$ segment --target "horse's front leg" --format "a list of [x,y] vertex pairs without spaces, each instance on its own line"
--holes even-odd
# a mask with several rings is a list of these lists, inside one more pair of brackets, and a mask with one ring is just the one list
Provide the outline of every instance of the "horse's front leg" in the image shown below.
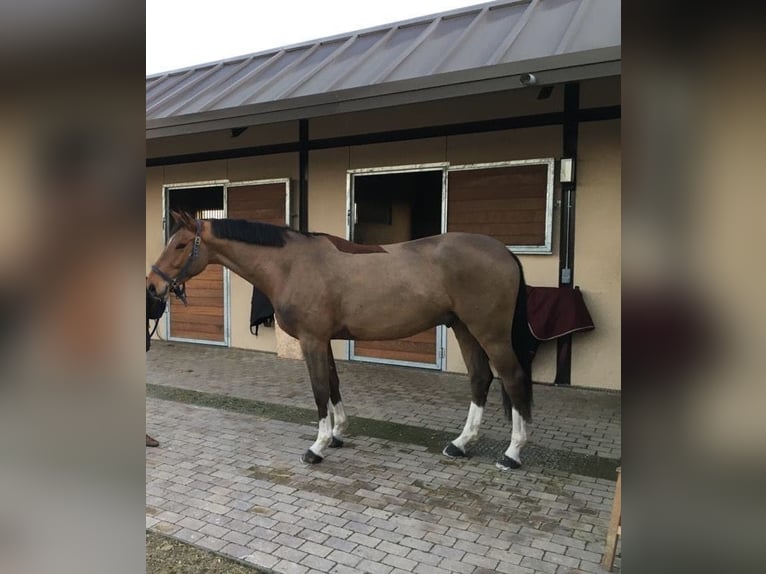
[[307,464],[317,464],[323,460],[325,449],[332,443],[332,426],[328,410],[328,405],[330,397],[330,379],[328,350],[328,341],[320,342],[313,340],[300,339],[300,343],[307,366],[318,412],[318,432],[317,439],[302,457],[302,461]]
[[338,448],[343,446],[343,437],[348,425],[348,421],[343,406],[339,388],[339,380],[333,355],[331,345],[328,345],[329,371],[330,397],[333,419],[332,440],[330,444],[330,448]]

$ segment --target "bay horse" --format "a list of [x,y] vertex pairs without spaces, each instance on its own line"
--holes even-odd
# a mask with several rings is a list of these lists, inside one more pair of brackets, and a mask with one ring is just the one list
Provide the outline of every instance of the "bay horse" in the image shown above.
[[301,458],[307,464],[321,463],[328,447],[341,447],[347,423],[330,343],[332,339],[377,340],[405,338],[440,324],[453,329],[468,371],[472,398],[463,432],[445,446],[443,453],[449,457],[464,457],[467,445],[477,439],[490,384],[494,378],[490,362],[503,380],[501,387],[506,416],[512,420],[511,442],[496,464],[503,471],[521,466],[520,452],[527,440],[526,423],[531,420],[532,385],[530,372],[532,356],[526,311],[526,289],[520,261],[500,242],[485,235],[451,232],[396,244],[377,246],[359,245],[327,234],[303,232],[264,223],[233,219],[195,219],[190,214],[173,212],[174,231],[146,279],[149,293],[164,300],[172,293],[185,299],[184,282],[212,263],[223,265],[264,293],[271,300],[279,327],[298,340],[306,363],[318,412],[318,437]]

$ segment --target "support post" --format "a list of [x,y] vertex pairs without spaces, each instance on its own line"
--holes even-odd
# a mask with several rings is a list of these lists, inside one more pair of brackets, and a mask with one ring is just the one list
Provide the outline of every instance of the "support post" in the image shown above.
[[[561,184],[560,240],[559,259],[559,287],[572,289],[574,285],[575,195],[576,186],[579,115],[579,82],[565,83],[564,90],[564,119],[563,128],[562,157],[573,159],[574,181]],[[554,384],[559,385],[571,385],[572,334],[557,339],[557,366]]]

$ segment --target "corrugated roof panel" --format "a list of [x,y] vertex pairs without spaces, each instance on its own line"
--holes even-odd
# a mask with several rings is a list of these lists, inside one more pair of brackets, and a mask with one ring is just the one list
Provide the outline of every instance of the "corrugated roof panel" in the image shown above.
[[586,0],[575,1],[569,0],[541,0],[535,7],[518,36],[505,54],[500,58],[500,62],[517,61],[548,56],[554,54],[560,40],[565,33],[581,1],[590,1]]
[[146,92],[147,98],[157,98],[162,96],[167,93],[187,78],[198,73],[197,69],[191,70],[183,70],[168,74],[158,82],[152,84],[152,85]]
[[261,84],[268,82],[273,78],[284,71],[289,66],[302,57],[306,56],[309,51],[315,48],[314,44],[285,52],[268,63],[254,75],[241,84],[228,87],[224,86],[220,97],[212,101],[217,109],[238,106],[251,97]]
[[597,48],[606,43],[612,45],[621,45],[621,31],[620,26],[614,26],[613,22],[621,22],[621,2],[612,0],[591,0],[584,15],[567,45],[560,47],[562,51],[567,52],[582,51]]
[[396,29],[390,38],[365,60],[364,64],[355,69],[337,85],[334,89],[343,89],[371,84],[376,77],[392,62],[408,50],[413,42],[426,30],[431,21],[400,27]]
[[337,41],[319,44],[317,48],[314,52],[307,54],[306,58],[296,62],[289,70],[287,70],[272,83],[265,86],[242,102],[244,104],[249,104],[264,101],[269,101],[280,97],[284,92],[288,88],[296,82],[300,82],[301,78],[305,77],[311,70],[329,58],[344,44],[347,39]]
[[492,55],[506,38],[528,7],[528,2],[517,3],[490,8],[479,23],[465,40],[462,47],[451,55],[449,59],[442,64],[439,71],[443,72],[460,70],[472,67],[477,67],[486,65]]
[[290,95],[298,96],[321,92],[330,89],[334,89],[336,84],[352,71],[356,65],[364,65],[365,59],[373,54],[375,45],[386,37],[390,30],[386,29],[358,36],[352,45],[346,51],[331,62],[318,74],[301,83]]
[[420,76],[428,72],[433,66],[433,62],[441,55],[445,53],[460,36],[462,31],[473,21],[479,11],[440,20],[428,37],[387,76],[384,80],[389,81]]
[[208,78],[190,94],[180,94],[172,104],[166,105],[162,112],[169,115],[183,109],[183,113],[194,113],[208,108],[211,101],[220,95],[222,86],[232,86],[268,60],[269,56],[265,55],[256,58],[225,62],[223,66]]
[[322,65],[321,69],[315,73],[309,72],[306,77],[299,79],[293,86],[289,86],[286,92],[281,95],[294,97],[306,94],[314,93],[331,85],[343,74],[349,70],[349,63],[358,61],[360,57],[385,35],[385,31],[350,37],[351,43],[343,49],[343,47],[331,55]]
[[201,69],[177,84],[172,89],[161,94],[155,94],[151,101],[147,100],[147,111],[151,112],[170,102],[176,101],[196,89],[217,70],[221,68],[223,64],[219,64],[211,66],[204,70]]
[[162,81],[162,76],[157,76],[153,77],[148,77],[146,81],[146,90],[147,94],[151,89]]

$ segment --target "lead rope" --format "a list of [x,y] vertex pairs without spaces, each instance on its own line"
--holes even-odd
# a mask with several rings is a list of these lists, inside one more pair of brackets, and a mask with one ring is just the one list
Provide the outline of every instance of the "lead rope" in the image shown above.
[[[153,328],[149,334],[149,339],[151,339],[155,334],[157,330],[160,318],[156,318],[158,319],[154,319],[155,323]],[[159,334],[157,339],[162,340],[159,336]]]

